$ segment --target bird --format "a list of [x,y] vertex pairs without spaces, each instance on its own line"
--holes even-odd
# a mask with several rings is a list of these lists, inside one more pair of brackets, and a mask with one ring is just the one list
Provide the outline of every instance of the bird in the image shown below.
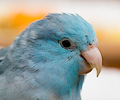
[[84,81],[86,74],[90,72],[94,68],[96,69],[97,77],[101,71],[102,65],[102,57],[100,52],[98,49],[98,42],[96,34],[91,24],[90,24],[80,16],[78,14],[56,13],[50,13],[42,19],[31,23],[19,36],[17,36],[13,43],[9,46],[5,48],[0,49],[0,100],[81,100],[81,92]]

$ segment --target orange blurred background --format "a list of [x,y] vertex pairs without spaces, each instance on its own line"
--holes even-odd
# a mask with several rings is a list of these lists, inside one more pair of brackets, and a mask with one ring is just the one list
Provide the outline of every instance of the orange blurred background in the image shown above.
[[[99,42],[99,48],[103,56],[103,64],[104,66],[115,67],[120,68],[120,24],[119,24],[120,14],[116,11],[120,10],[120,7],[118,7],[118,3],[120,6],[120,2],[118,1],[107,2],[100,1],[95,2],[94,0],[86,1],[88,0],[82,1],[84,0],[74,0],[76,1],[70,0],[64,1],[62,0],[61,2],[57,0],[56,1],[52,0],[53,1],[33,0],[15,0],[17,1],[13,0],[9,1],[10,0],[1,0],[0,3],[0,46],[5,47],[11,44],[17,35],[18,35],[33,21],[42,19],[46,15],[49,13],[54,12],[62,12],[77,13],[85,19],[92,24],[96,32]],[[116,20],[118,17],[119,17],[119,18],[118,20]]]
[[33,16],[27,15],[21,12],[17,12],[19,13],[13,13],[12,15],[8,16],[5,18],[1,18],[0,21],[0,45],[3,46],[8,46],[13,43],[13,41],[17,35],[18,35],[32,22],[36,20],[40,20],[40,19],[44,18],[44,17],[47,13],[48,12],[43,12],[38,15]]

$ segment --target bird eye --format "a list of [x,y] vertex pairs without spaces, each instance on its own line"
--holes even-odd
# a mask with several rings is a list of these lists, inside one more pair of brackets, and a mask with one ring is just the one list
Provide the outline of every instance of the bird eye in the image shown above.
[[75,48],[75,43],[74,43],[68,38],[63,38],[63,39],[59,41],[60,45],[64,48],[67,49],[71,49]]

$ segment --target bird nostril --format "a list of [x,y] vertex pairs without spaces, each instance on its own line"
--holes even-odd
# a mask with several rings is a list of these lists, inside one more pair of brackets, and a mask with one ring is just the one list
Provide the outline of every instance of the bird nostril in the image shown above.
[[92,48],[96,47],[96,45],[91,43],[90,42],[88,48]]
[[88,47],[92,48],[93,46],[92,42],[91,44],[90,42]]
[[89,43],[90,46],[92,46],[92,43]]
[[91,43],[89,43],[88,48],[93,48],[95,46]]

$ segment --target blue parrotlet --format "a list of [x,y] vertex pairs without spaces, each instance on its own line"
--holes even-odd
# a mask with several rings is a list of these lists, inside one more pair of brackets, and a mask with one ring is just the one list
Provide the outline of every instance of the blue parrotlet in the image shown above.
[[82,100],[80,95],[85,75],[89,72],[96,67],[97,75],[98,76],[101,70],[102,64],[102,58],[100,53],[97,47],[97,40],[95,32],[92,26],[81,17],[78,15],[62,13],[62,14],[57,13],[53,14],[50,14],[43,19],[34,22],[27,27],[15,40],[13,44],[8,47],[4,48],[0,50],[0,100]]

